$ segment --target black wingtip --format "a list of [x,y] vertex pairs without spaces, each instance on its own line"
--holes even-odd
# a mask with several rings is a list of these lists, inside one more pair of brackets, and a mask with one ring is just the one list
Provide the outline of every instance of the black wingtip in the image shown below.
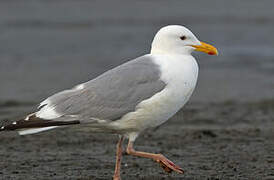
[[4,125],[0,126],[0,132],[3,131],[9,130],[7,128],[7,126],[13,125],[12,124],[15,122],[9,124],[5,123],[3,123],[7,125]]
[[80,124],[80,121],[76,120],[70,121],[58,121],[41,119],[41,118],[35,116],[35,114],[31,114],[33,115],[27,116],[27,118],[18,120],[11,123],[7,125],[0,127],[0,131],[10,131],[22,129],[35,128],[39,128],[55,126],[62,126],[67,125]]

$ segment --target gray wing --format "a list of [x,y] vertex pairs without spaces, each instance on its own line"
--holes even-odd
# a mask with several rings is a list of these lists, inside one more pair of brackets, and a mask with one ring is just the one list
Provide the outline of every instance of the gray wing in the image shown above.
[[160,78],[161,73],[158,65],[154,63],[152,59],[148,54],[121,65],[113,69],[108,71],[96,78],[92,80],[77,86],[73,89],[60,92],[50,97],[41,103],[41,109],[46,108],[54,108],[55,111],[62,116],[79,116],[84,119],[97,118],[95,119],[115,120],[119,119],[124,115],[135,110],[135,107],[142,101],[149,98],[164,89],[166,85]]

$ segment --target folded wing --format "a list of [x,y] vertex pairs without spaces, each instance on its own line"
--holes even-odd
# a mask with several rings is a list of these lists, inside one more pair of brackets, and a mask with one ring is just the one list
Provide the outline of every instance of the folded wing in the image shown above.
[[[157,64],[155,64],[151,55],[145,55],[121,65],[113,69],[108,71],[94,79],[85,83],[79,85],[72,89],[60,92],[48,98],[40,104],[39,111],[33,114],[37,123],[35,126],[26,120],[26,124],[23,124],[24,120],[18,121],[18,123],[9,125],[9,130],[14,130],[24,128],[30,128],[58,126],[82,123],[91,123],[103,121],[114,121],[119,119],[126,114],[135,110],[136,106],[142,101],[151,97],[162,90],[163,90],[166,84],[160,79],[161,72]],[[1,129],[6,129],[5,127]]]

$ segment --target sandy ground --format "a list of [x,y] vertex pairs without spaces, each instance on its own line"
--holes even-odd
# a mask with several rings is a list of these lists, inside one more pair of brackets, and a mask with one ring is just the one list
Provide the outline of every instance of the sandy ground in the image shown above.
[[[185,109],[159,128],[146,131],[138,139],[135,147],[139,150],[164,154],[186,170],[184,175],[173,173],[167,174],[154,161],[125,155],[122,164],[122,175],[123,179],[218,179],[262,179],[269,180],[274,179],[274,133],[273,129],[274,105],[274,100],[240,104],[233,102],[229,102],[218,104],[209,104],[195,103],[187,105]],[[15,133],[1,133],[0,151],[1,165],[0,176],[4,179],[111,179],[114,168],[115,158],[115,144],[117,140],[116,136],[92,133],[83,127],[61,129],[30,136],[19,136]],[[16,109],[16,107],[10,107],[6,109]]]
[[[175,173],[167,174],[153,161],[124,155],[122,173],[123,179],[232,179],[274,180],[274,42],[273,30],[274,24],[273,0],[260,1],[256,0],[207,0],[187,1],[145,0],[136,1],[120,0],[111,1],[107,0],[47,1],[27,0],[23,1],[17,0],[9,1],[1,0],[0,5],[0,125],[34,111],[36,104],[52,94],[93,78],[105,71],[130,59],[149,52],[152,37],[159,28],[168,24],[182,24],[188,27],[203,41],[213,44],[219,49],[220,55],[215,57],[194,53],[200,67],[198,84],[190,101],[182,111],[161,127],[144,132],[137,140],[136,149],[144,151],[162,153],[186,170],[184,176]],[[0,132],[0,180],[58,179],[111,179],[114,169],[116,136],[104,134],[95,134],[84,128],[77,127],[55,130],[31,136],[20,137],[14,132]]]

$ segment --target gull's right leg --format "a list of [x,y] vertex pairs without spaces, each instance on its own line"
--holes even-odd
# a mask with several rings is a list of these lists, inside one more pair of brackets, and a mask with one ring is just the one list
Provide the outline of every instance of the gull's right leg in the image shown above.
[[165,171],[169,173],[173,171],[175,171],[183,174],[184,172],[180,167],[176,165],[171,161],[161,154],[156,154],[144,152],[139,151],[135,151],[133,147],[133,141],[129,141],[127,149],[127,153],[130,155],[138,156],[140,157],[149,158],[154,160],[161,165],[161,166]]

